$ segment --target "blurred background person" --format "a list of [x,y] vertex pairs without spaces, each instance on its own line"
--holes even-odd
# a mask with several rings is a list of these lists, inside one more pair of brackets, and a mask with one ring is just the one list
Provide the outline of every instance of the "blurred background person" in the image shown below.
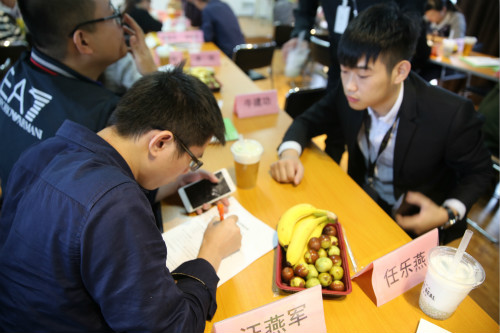
[[294,10],[297,6],[297,2],[293,0],[276,0],[273,9],[273,20],[274,24],[278,23],[282,25],[293,25],[295,21]]
[[229,5],[219,0],[188,0],[191,2],[202,12],[202,23],[201,28],[203,32],[205,42],[212,42],[218,46],[230,59],[232,57],[234,47],[241,44],[245,44],[245,39],[239,25],[238,19]]
[[428,0],[426,4],[424,18],[427,23],[427,33],[432,35],[454,39],[464,37],[466,32],[466,21],[464,16],[450,0]]
[[151,0],[126,0],[125,5],[124,13],[129,14],[140,26],[144,33],[155,31],[161,31],[162,27],[162,22],[156,19],[150,14],[151,6]]
[[17,4],[16,0],[0,0],[0,42],[2,43],[7,42],[11,43],[17,41],[25,41],[24,30],[24,26]]

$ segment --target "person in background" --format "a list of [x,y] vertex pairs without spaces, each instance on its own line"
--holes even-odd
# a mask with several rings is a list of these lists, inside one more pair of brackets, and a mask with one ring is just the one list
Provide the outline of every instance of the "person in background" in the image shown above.
[[218,46],[229,58],[232,58],[233,50],[235,46],[245,43],[245,39],[241,31],[238,20],[230,6],[219,0],[188,0],[191,2],[202,12],[202,23],[201,28],[203,32],[205,42],[212,42]]
[[25,36],[22,25],[19,24],[22,22],[16,0],[0,0],[0,43],[4,43],[6,42],[11,43],[20,41],[25,42]]
[[428,0],[425,6],[424,17],[427,23],[427,33],[436,36],[454,39],[455,38],[461,38],[465,36],[466,30],[466,21],[464,16],[450,0]]
[[276,0],[273,9],[273,20],[274,24],[289,25],[293,25],[295,20],[294,14],[294,10],[297,6],[296,1],[290,0]]
[[[299,33],[305,31],[305,39],[309,40],[310,34],[310,30],[315,27],[318,8],[320,5],[328,27],[328,37],[330,44],[330,51],[331,65],[328,72],[328,87],[337,83],[340,76],[340,69],[338,60],[336,55],[339,40],[343,32],[343,28],[336,26],[337,9],[345,2],[341,0],[298,0],[298,8],[294,11],[295,17],[295,24],[289,41],[283,45],[282,49],[283,59],[286,61],[289,51],[297,46]],[[374,4],[391,1],[392,0],[348,0],[347,5],[349,8],[347,12],[340,14],[343,18],[346,14],[351,21],[356,15]],[[425,0],[396,0],[395,2],[405,11],[423,14],[423,8]],[[430,48],[428,48],[424,35],[419,41],[414,59],[418,62],[426,61],[430,53]]]
[[208,224],[197,258],[183,263],[172,272],[166,267],[167,247],[158,229],[145,192],[161,186],[172,193],[185,182],[202,177],[200,171],[194,172],[201,164],[199,160],[213,135],[224,145],[224,123],[217,103],[208,87],[196,78],[185,74],[180,68],[170,73],[158,72],[142,77],[120,100],[108,126],[97,133],[70,121],[65,121],[55,136],[27,150],[18,161],[12,172],[0,221],[0,331],[5,332],[17,331],[92,332],[204,332],[205,321],[212,318],[216,310],[217,271],[222,259],[240,248],[241,238],[236,216],[230,216],[219,222],[218,216]]
[[145,33],[156,31],[161,31],[162,27],[162,22],[158,20],[151,16],[150,12],[151,8],[151,0],[126,0],[125,7],[123,12],[129,14],[137,23]]
[[187,17],[190,21],[190,23],[192,27],[200,27],[202,23],[202,16],[201,12],[194,4],[187,0],[182,0],[182,6],[184,13],[185,17]]
[[348,25],[339,42],[338,56],[341,66],[341,81],[336,89],[329,90],[326,96],[297,117],[287,131],[278,150],[279,160],[271,165],[271,175],[278,182],[299,185],[306,173],[299,157],[310,142],[311,138],[321,134],[327,134],[325,151],[332,157],[336,154],[337,145],[332,148],[330,136],[343,138],[342,147],[348,147],[348,174],[413,238],[438,226],[441,244],[462,236],[466,228],[465,218],[468,210],[490,184],[492,173],[489,153],[484,144],[481,129],[482,123],[471,101],[441,88],[433,86],[411,71],[410,59],[415,50],[419,29],[420,16],[403,13],[393,2],[372,6],[364,11]]
[[[0,146],[0,176],[2,186],[6,186],[11,168],[22,152],[31,145],[54,135],[65,119],[70,119],[94,131],[98,131],[105,127],[111,113],[115,107],[119,97],[104,87],[97,80],[107,67],[124,57],[129,51],[132,55],[135,65],[142,75],[157,70],[152,57],[144,41],[144,35],[135,21],[128,14],[123,15],[114,9],[109,0],[19,0],[18,4],[25,23],[32,37],[33,45],[31,52],[23,55],[6,74],[0,85],[0,98],[3,112],[0,113],[0,138],[3,143]],[[125,34],[130,35],[130,48],[125,43]]]

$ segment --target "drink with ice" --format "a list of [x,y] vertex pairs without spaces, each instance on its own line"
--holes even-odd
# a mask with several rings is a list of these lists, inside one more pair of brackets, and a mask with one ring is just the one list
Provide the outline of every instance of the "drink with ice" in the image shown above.
[[236,185],[241,188],[248,189],[255,186],[257,177],[260,159],[263,152],[263,146],[258,141],[250,139],[242,139],[237,141],[231,146],[231,150],[235,163]]
[[458,306],[473,288],[477,287],[484,281],[485,273],[481,264],[468,254],[464,253],[462,258],[456,267],[453,264],[455,254],[457,249],[451,247],[439,246],[430,250],[428,257],[428,270],[422,288],[419,301],[419,305],[423,312],[427,314],[431,318],[443,320],[449,318],[454,312]]

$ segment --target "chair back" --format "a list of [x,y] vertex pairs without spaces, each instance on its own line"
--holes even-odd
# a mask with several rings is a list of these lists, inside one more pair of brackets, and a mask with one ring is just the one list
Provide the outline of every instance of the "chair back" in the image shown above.
[[234,63],[246,72],[250,70],[265,67],[271,67],[274,51],[276,47],[276,42],[268,42],[270,43],[256,44],[242,44],[238,45],[234,48],[233,59]]
[[7,72],[14,64],[19,58],[23,52],[29,50],[28,44],[23,42],[17,42],[13,43],[6,43],[0,44],[0,81],[4,77]]
[[276,24],[274,26],[274,33],[273,40],[274,40],[276,44],[276,48],[281,48],[285,42],[286,43],[289,40],[294,26],[290,25]]
[[310,36],[310,56],[312,60],[321,64],[324,66],[330,67],[331,63],[329,47],[330,47],[330,42],[326,41],[315,36]]
[[326,88],[322,87],[322,88],[309,89],[305,88],[296,88],[292,89],[287,93],[285,103],[284,110],[293,118],[295,118],[324,96],[326,92]]

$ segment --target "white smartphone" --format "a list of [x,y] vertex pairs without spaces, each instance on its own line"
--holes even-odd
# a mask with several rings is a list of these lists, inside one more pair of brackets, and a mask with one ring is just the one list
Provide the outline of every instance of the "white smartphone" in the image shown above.
[[190,213],[202,207],[203,204],[215,202],[229,195],[235,191],[235,186],[227,170],[228,169],[222,169],[214,173],[219,180],[219,183],[213,183],[206,179],[201,180],[184,186],[178,189],[179,195],[187,212]]

